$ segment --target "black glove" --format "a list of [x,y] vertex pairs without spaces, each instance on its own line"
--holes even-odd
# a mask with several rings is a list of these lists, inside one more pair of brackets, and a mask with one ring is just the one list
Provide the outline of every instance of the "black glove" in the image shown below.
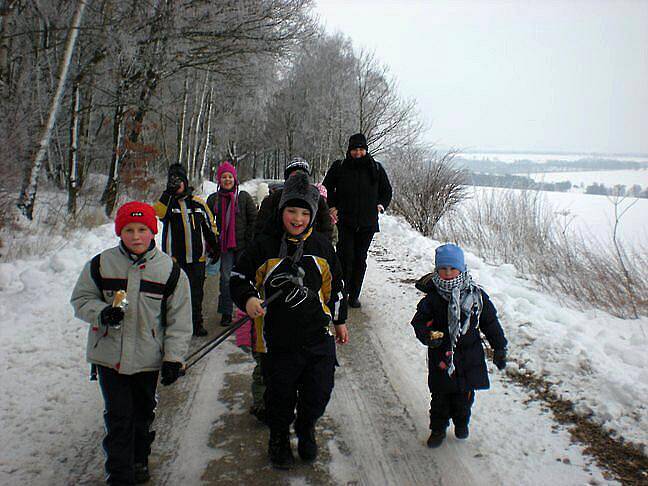
[[100,316],[100,320],[102,325],[109,327],[119,327],[124,317],[124,310],[120,307],[115,307],[108,305],[101,311]]
[[507,360],[507,349],[496,349],[493,353],[493,362],[500,372],[506,368]]
[[436,348],[442,345],[443,341],[443,338],[438,338],[440,339],[429,339],[427,344],[429,348]]
[[172,195],[175,195],[178,189],[180,188],[182,181],[180,177],[174,175],[169,177],[165,191],[166,192]]
[[219,248],[213,249],[214,248],[209,248],[207,252],[207,255],[209,259],[209,265],[213,265],[217,263],[220,257],[220,250]]
[[161,374],[161,384],[165,386],[171,385],[173,383],[181,376],[181,372],[182,364],[177,362],[171,362],[165,361],[162,363]]

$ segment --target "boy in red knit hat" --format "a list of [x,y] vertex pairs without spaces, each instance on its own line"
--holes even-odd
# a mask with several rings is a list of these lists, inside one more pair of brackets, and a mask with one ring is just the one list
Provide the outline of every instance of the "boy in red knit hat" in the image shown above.
[[93,376],[98,376],[105,404],[104,416],[106,432],[103,445],[106,455],[106,479],[108,484],[139,484],[149,480],[148,459],[155,433],[149,429],[153,421],[156,402],[155,394],[159,374],[163,385],[169,385],[178,378],[192,333],[191,308],[188,278],[168,256],[156,248],[154,238],[157,231],[157,221],[155,211],[150,205],[139,202],[129,202],[119,208],[115,220],[115,231],[120,240],[118,245],[102,252],[85,265],[73,291],[71,299],[76,317],[90,324],[87,347],[87,360],[92,364]]

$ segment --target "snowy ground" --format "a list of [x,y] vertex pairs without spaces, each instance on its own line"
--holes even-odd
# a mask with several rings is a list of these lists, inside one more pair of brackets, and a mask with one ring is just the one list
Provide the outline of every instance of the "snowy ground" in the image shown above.
[[[420,295],[410,281],[431,269],[435,242],[422,237],[395,217],[385,216],[372,251],[361,313],[352,310],[350,321],[352,343],[341,351],[335,391],[322,432],[328,439],[327,463],[318,465],[330,474],[329,484],[429,484],[441,481],[445,484],[599,484],[606,482],[599,471],[569,439],[569,434],[538,403],[528,401],[528,393],[494,372],[492,391],[478,393],[470,439],[464,443],[450,437],[442,448],[432,452],[425,447],[428,399],[425,374],[425,353],[408,324]],[[61,252],[43,257],[0,264],[0,388],[0,421],[2,425],[0,452],[0,484],[44,484],[78,483],[82,476],[100,477],[99,471],[78,465],[100,461],[101,415],[102,405],[97,383],[88,383],[84,352],[87,325],[74,319],[68,298],[84,261],[116,241],[111,224],[90,231],[73,234]],[[621,320],[600,312],[580,312],[534,289],[509,266],[492,267],[469,253],[466,260],[478,282],[486,288],[499,310],[514,359],[556,385],[556,389],[602,423],[632,441],[648,445],[648,416],[645,399],[648,395],[648,320]],[[160,428],[169,443],[159,442],[158,470],[166,484],[194,484],[217,477],[207,473],[215,460],[228,461],[213,435],[226,416],[247,416],[244,405],[224,402],[226,376],[240,376],[241,393],[245,391],[251,363],[229,364],[227,360],[240,351],[229,344],[211,355],[200,372],[179,385],[175,408],[160,411]],[[319,477],[302,473],[268,477],[276,482],[319,484]],[[264,432],[253,428],[242,440],[256,441]],[[176,392],[163,391],[160,407],[165,408],[165,396]]]

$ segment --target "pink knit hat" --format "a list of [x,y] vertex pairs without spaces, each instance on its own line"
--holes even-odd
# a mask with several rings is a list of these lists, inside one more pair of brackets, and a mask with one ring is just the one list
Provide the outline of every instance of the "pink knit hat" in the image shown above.
[[235,168],[229,161],[225,161],[218,166],[217,173],[217,182],[220,183],[220,179],[223,173],[229,173],[233,175],[236,184],[238,184],[237,172]]

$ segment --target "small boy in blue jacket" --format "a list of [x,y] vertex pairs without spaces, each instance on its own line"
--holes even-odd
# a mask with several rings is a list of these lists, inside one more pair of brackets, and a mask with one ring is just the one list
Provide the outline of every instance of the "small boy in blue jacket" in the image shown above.
[[445,438],[450,419],[454,422],[455,438],[466,439],[469,434],[469,423],[475,390],[488,389],[490,385],[480,331],[484,334],[494,351],[493,361],[499,370],[506,368],[507,342],[497,316],[497,311],[485,291],[474,282],[465,265],[463,251],[455,244],[446,244],[437,248],[435,255],[435,271],[422,277],[416,284],[416,288],[428,294],[419,303],[411,323],[419,340],[428,347],[428,384],[431,395],[430,410],[430,435],[427,442],[428,447],[433,448],[440,446]]

